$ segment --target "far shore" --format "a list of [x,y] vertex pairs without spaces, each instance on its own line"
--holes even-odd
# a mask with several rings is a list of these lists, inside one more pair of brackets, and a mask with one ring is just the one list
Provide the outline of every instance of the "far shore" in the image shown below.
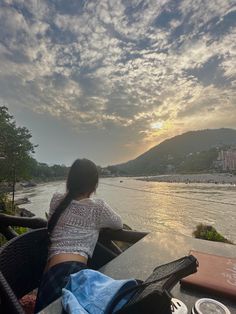
[[147,181],[160,182],[181,183],[204,183],[223,184],[227,184],[236,185],[236,175],[229,174],[225,173],[211,174],[206,173],[204,174],[170,174],[164,175],[150,176],[146,176],[138,179],[138,180]]

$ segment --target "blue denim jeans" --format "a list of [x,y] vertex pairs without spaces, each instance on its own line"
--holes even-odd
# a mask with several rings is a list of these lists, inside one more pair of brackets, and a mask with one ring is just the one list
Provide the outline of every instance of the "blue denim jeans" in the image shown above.
[[62,290],[66,285],[68,281],[70,274],[76,273],[83,269],[89,268],[84,263],[80,262],[72,261],[67,261],[69,262],[64,262],[57,264],[53,266],[43,275],[38,291],[35,307],[35,313],[37,313],[54,301],[59,298],[62,294]]

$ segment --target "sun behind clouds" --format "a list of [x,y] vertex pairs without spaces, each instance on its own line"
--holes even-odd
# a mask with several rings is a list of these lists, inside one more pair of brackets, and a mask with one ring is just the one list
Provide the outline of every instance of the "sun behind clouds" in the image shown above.
[[[40,119],[44,125],[43,129],[50,129],[51,124],[55,124],[65,141],[72,143],[70,149],[77,147],[79,153],[94,155],[98,160],[98,164],[135,157],[144,143],[148,146],[159,142],[164,139],[190,130],[207,128],[236,127],[236,92],[235,88],[236,74],[236,15],[235,0],[213,1],[198,0],[164,1],[149,0],[125,1],[119,0],[79,1],[75,0],[65,1],[2,0],[0,6],[0,104],[8,106],[10,110],[23,125],[29,126],[35,134],[42,153],[46,142],[50,140],[47,146],[53,148],[54,138],[44,137],[44,130],[34,131],[35,121]],[[68,141],[66,133],[75,132],[73,140]],[[63,163],[63,150],[63,146],[57,155]],[[48,160],[46,148],[40,160]],[[105,150],[100,150],[101,141],[104,143]]]

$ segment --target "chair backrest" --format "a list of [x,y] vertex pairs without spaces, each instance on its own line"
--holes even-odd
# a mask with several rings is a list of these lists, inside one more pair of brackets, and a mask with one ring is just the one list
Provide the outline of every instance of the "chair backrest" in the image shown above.
[[[47,229],[45,228],[31,231],[16,237],[9,241],[3,246],[0,249],[0,266],[1,274],[0,281],[6,281],[8,288],[8,291],[3,291],[4,287],[6,284],[0,283],[0,294],[1,300],[4,304],[13,302],[14,296],[18,299],[39,286],[40,280],[47,260],[48,244]],[[9,296],[8,300],[5,299]],[[11,290],[9,295],[9,289]]]
[[25,314],[25,312],[22,307],[14,293],[3,275],[0,270],[0,313],[22,314]]

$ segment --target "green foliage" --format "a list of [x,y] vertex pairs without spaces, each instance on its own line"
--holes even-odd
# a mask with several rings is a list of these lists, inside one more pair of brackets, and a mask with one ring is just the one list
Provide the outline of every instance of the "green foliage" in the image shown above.
[[0,201],[1,203],[4,208],[4,214],[14,215],[14,211],[12,209],[12,202],[9,197],[7,193],[1,193],[0,196]]
[[36,146],[31,143],[30,140],[32,136],[27,128],[23,127],[17,127],[15,121],[11,115],[9,114],[8,110],[5,106],[1,106],[0,109],[0,182],[13,182],[13,181],[29,177],[29,167],[30,163],[31,153],[34,153],[34,149]]
[[198,153],[194,153],[190,155],[186,156],[186,157],[179,166],[178,170],[182,172],[196,172],[207,171],[213,168],[213,160],[214,162],[217,158],[218,154],[218,149],[214,148],[207,151],[203,151]]
[[28,230],[28,228],[19,226],[16,226],[12,228],[20,235],[27,232]]
[[68,170],[69,168],[64,165],[56,165],[50,166],[45,163],[41,163],[36,161],[35,159],[31,158],[30,173],[32,178],[33,178],[40,181],[41,180],[45,181],[47,180],[51,180],[60,178],[63,179],[67,176]]
[[5,237],[1,234],[0,235],[0,246],[4,245],[7,241]]
[[12,187],[15,182],[20,180],[34,178],[40,181],[51,180],[58,178],[65,178],[68,172],[68,168],[64,165],[56,165],[50,166],[45,163],[39,163],[31,156],[36,146],[31,143],[30,140],[32,136],[27,128],[23,127],[17,127],[14,119],[9,113],[7,108],[1,105],[0,110],[0,183],[3,182],[13,183]]
[[[19,209],[16,205],[14,210],[12,210],[12,202],[9,198],[7,194],[1,194],[0,199],[4,204],[5,205],[4,214],[11,215],[15,215],[17,211],[19,214]],[[16,226],[12,228],[19,234],[19,235],[24,233],[28,231],[28,228],[24,227],[18,227]],[[0,246],[1,246],[7,242],[6,238],[1,234],[0,235]]]
[[[17,232],[18,235],[20,235],[24,233],[28,232],[28,228],[24,227],[22,227],[14,226],[13,229],[16,233]],[[1,234],[0,235],[0,246],[1,246],[7,242],[6,238]]]
[[110,172],[111,174],[118,175],[120,174],[119,169],[115,166],[108,166],[107,168]]
[[224,237],[219,233],[217,231],[214,227],[208,225],[200,224],[198,225],[197,225],[196,229],[193,233],[193,235],[197,238],[203,239],[211,241],[221,242],[233,244],[233,243]]

